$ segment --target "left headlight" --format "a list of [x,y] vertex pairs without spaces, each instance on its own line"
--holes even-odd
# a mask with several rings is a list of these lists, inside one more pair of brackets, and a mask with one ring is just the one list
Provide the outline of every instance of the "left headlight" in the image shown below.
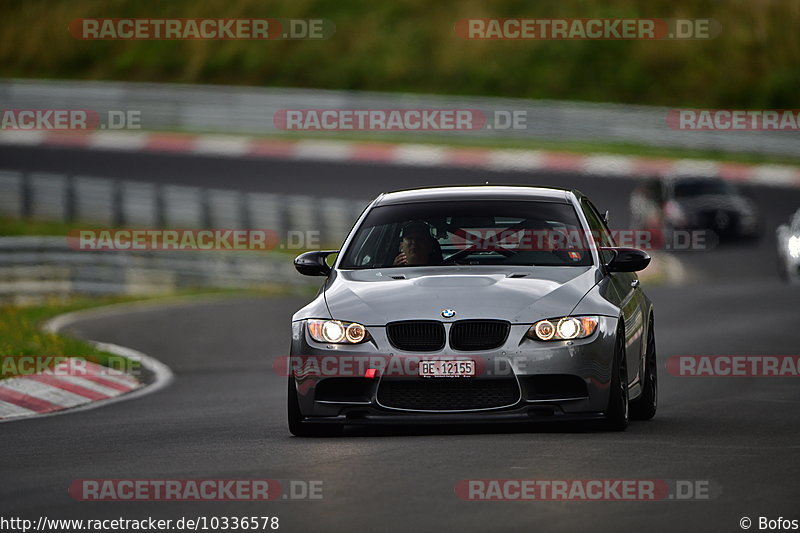
[[359,323],[334,320],[310,319],[307,322],[307,326],[310,336],[317,342],[344,344],[357,344],[368,340],[370,337],[366,327]]
[[598,322],[598,316],[569,316],[557,318],[542,320],[535,323],[531,326],[526,334],[527,337],[540,341],[581,339],[590,336],[596,329]]

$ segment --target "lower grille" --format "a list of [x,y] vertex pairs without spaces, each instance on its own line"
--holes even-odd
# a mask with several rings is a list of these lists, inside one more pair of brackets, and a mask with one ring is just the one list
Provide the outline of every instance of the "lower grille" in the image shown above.
[[318,401],[341,402],[369,402],[374,386],[375,379],[350,377],[337,377],[322,379],[316,386],[314,390],[314,399]]
[[406,321],[402,322],[396,322],[387,324],[386,329],[388,338],[391,344],[396,348],[408,351],[436,351],[442,349],[445,343],[445,333],[444,326],[439,321]]
[[463,320],[454,323],[450,330],[450,344],[453,349],[461,351],[480,350],[488,350],[500,347],[504,344],[509,333],[510,325],[508,322],[493,320]]
[[495,408],[516,404],[520,397],[520,391],[516,380],[507,378],[501,379],[437,378],[420,379],[382,380],[378,390],[378,401],[383,406],[401,409],[416,410],[469,410]]
[[587,398],[588,394],[586,382],[578,376],[573,375],[551,374],[542,374],[538,375],[519,376],[519,380],[527,400],[542,400],[572,398]]

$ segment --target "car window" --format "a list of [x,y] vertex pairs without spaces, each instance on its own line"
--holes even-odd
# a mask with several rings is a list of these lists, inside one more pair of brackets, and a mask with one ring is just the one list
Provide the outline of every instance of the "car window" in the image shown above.
[[572,204],[542,201],[516,201],[472,200],[463,201],[422,202],[376,207],[368,214],[345,251],[339,267],[346,269],[382,268],[398,266],[491,265],[587,266],[592,264],[585,233]]
[[674,197],[681,198],[706,195],[736,195],[738,190],[731,184],[722,180],[714,179],[680,179],[674,185]]
[[[616,245],[610,232],[600,216],[598,211],[588,199],[583,198],[581,204],[592,234],[597,244],[602,247],[615,247]],[[614,258],[614,253],[610,251],[604,251],[600,250],[600,255],[602,262],[606,263]]]
[[609,230],[603,221],[602,218],[597,209],[588,199],[583,198],[581,203],[588,223],[596,242],[601,246],[606,247],[612,247],[616,246]]

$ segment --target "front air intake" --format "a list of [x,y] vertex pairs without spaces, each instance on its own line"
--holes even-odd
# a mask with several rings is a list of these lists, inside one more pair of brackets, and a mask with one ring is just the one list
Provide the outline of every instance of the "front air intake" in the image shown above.
[[444,326],[439,321],[402,321],[387,324],[386,329],[389,341],[395,348],[407,351],[437,351],[442,349],[445,344],[445,333]]
[[498,348],[504,344],[508,336],[510,328],[510,324],[504,321],[490,320],[463,320],[454,323],[450,330],[450,345],[453,349],[463,351],[488,350]]

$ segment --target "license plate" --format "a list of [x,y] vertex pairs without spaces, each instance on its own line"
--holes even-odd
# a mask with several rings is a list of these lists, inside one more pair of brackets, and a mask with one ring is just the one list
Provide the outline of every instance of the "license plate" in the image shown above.
[[475,375],[475,362],[470,360],[433,360],[431,361],[420,361],[419,366],[419,375],[422,377],[471,377]]

